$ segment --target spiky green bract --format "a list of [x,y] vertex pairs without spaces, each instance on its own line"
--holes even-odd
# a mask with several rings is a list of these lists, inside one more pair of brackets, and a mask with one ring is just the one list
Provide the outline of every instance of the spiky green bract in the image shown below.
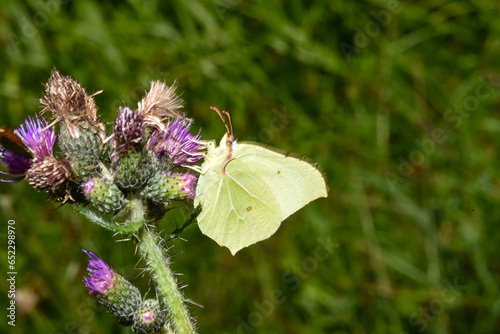
[[84,280],[90,294],[95,294],[97,300],[107,308],[110,313],[116,317],[119,323],[126,326],[131,325],[134,321],[137,310],[141,307],[142,301],[141,295],[138,289],[131,283],[122,276],[115,272],[115,270],[107,264],[94,253],[89,251],[83,250],[90,258],[87,269],[88,275]]
[[112,213],[117,211],[122,208],[125,202],[124,195],[115,183],[108,179],[103,177],[94,177],[89,179],[82,184],[82,191],[85,196],[92,204],[98,210],[103,213]]
[[146,185],[146,184],[156,170],[151,156],[142,152],[134,152],[127,155],[120,156],[114,167],[114,181],[121,189],[132,190],[139,189]]
[[120,324],[127,326],[133,324],[134,320],[134,314],[141,304],[141,295],[139,290],[131,283],[122,276],[117,274],[116,277],[114,286],[108,290],[107,296],[99,297],[99,302],[103,304],[109,311],[109,312],[115,316]]
[[192,199],[195,197],[196,181],[197,180],[196,176],[190,173],[162,172],[163,173],[158,173],[151,178],[142,193],[148,198],[155,202],[161,203],[176,200]]
[[132,329],[134,333],[143,334],[153,333],[158,332],[166,321],[165,313],[161,309],[158,300],[154,299],[148,299],[143,302],[139,309],[135,312],[133,324]]
[[87,121],[81,121],[77,123],[77,127],[71,130],[78,129],[79,136],[75,138],[68,129],[68,126],[64,123],[61,124],[59,139],[59,145],[67,160],[71,163],[74,172],[78,179],[82,179],[96,173],[98,170],[99,163],[98,163],[103,151],[103,144],[100,134],[101,128],[95,128]]

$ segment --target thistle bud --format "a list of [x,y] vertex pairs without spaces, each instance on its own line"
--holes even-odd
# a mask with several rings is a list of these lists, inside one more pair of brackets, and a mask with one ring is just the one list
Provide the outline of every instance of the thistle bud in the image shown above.
[[85,197],[91,202],[94,207],[103,213],[112,213],[117,211],[122,208],[125,202],[124,195],[118,187],[117,185],[107,178],[101,177],[94,177],[89,179],[82,184],[82,191]]
[[154,333],[159,332],[166,320],[165,313],[161,309],[158,301],[154,299],[148,299],[143,302],[139,309],[135,312],[133,324],[132,329],[134,333],[143,334]]
[[155,168],[149,156],[144,154],[141,152],[135,152],[128,155],[119,157],[119,161],[115,164],[114,173],[114,181],[120,188],[130,190],[142,188],[148,181],[155,170]]
[[90,294],[95,294],[97,300],[107,308],[109,312],[115,316],[120,324],[127,326],[133,324],[135,319],[135,315],[141,304],[141,296],[139,290],[131,283],[122,276],[115,272],[114,269],[107,264],[94,253],[86,250],[83,250],[90,258],[87,269],[88,275],[84,278],[85,284]]
[[178,200],[193,199],[196,194],[196,176],[190,173],[163,172],[165,173],[159,173],[152,177],[143,191],[144,195],[153,201],[158,203],[162,203],[174,200]]
[[26,174],[26,178],[30,185],[37,189],[46,191],[57,200],[62,201],[66,201],[70,196],[70,189],[69,189],[72,173],[71,165],[66,161],[62,159],[57,159],[51,156],[42,161],[33,164]]

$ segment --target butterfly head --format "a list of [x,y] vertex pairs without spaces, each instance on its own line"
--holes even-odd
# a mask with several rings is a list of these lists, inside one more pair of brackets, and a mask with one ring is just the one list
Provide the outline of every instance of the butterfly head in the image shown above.
[[219,145],[221,147],[229,147],[232,143],[232,141],[228,138],[228,134],[226,132],[223,137],[221,139]]

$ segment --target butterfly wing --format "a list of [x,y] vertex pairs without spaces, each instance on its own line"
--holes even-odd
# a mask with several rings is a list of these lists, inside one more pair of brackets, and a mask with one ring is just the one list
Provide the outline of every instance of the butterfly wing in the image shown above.
[[3,147],[8,150],[15,152],[24,156],[28,158],[32,158],[32,154],[26,146],[22,141],[20,137],[16,134],[14,130],[10,129],[0,129],[0,147]]
[[202,232],[214,240],[222,246],[228,247],[233,255],[241,249],[259,241],[266,239],[274,233],[279,227],[281,222],[280,213],[277,209],[278,204],[271,190],[267,188],[265,181],[253,170],[253,166],[245,164],[236,159],[226,166],[226,174],[222,173],[223,164],[209,169],[205,174],[200,175],[197,187],[197,197],[194,204],[202,204],[202,211],[198,219],[199,226]]
[[202,211],[198,219],[198,223],[202,232],[214,240],[219,244],[228,248],[233,255],[241,249],[262,240],[269,238],[278,228],[281,222],[279,209],[277,210],[278,204],[273,194],[262,179],[252,169],[235,159],[227,166],[225,175],[217,169],[210,170],[199,178],[197,189],[198,196],[196,200],[202,204]]
[[202,211],[198,219],[199,226],[202,232],[220,244],[229,248],[233,255],[242,248],[268,238],[275,233],[284,219],[314,199],[327,196],[326,182],[320,172],[313,166],[307,162],[287,155],[257,143],[242,143],[234,145],[230,161],[227,160],[228,150],[221,145],[217,150],[210,151],[202,167],[203,171],[198,180],[197,191],[198,196],[195,200],[195,205],[202,204]]
[[327,197],[327,189],[325,180],[320,171],[312,165],[306,161],[281,153],[277,150],[258,143],[247,143],[243,142],[238,144],[237,151],[233,155],[241,164],[251,166],[252,171],[260,177],[273,194],[277,201],[279,207],[281,220],[283,220],[310,202],[321,197]]

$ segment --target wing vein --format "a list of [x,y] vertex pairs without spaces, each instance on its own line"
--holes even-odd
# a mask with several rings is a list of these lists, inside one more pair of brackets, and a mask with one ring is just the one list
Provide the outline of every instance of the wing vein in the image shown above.
[[[230,177],[232,181],[233,181],[238,185],[251,196],[251,197],[256,199],[260,202],[266,206],[270,208],[271,207],[262,200],[251,192],[243,185],[234,178],[229,174],[228,173],[228,177]],[[257,181],[252,175],[243,170],[239,169],[236,169],[232,171],[239,171],[245,174],[251,178],[255,181]]]

